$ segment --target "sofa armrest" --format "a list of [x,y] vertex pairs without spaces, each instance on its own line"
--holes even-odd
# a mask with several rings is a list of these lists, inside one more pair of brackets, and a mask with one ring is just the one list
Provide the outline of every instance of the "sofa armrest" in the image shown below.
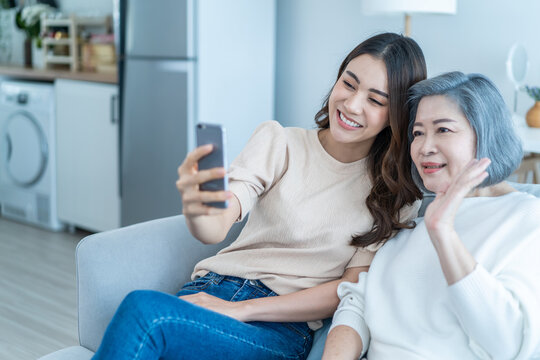
[[233,241],[239,233],[244,224],[235,224],[224,241],[216,245],[204,245],[194,238],[187,228],[184,218],[180,215],[151,221],[88,236],[77,245],[76,255],[78,302],[79,340],[81,345],[93,351],[98,348],[107,326],[121,301],[130,291],[138,289],[151,289],[171,293],[177,292],[184,283],[188,281],[195,265],[199,260],[212,255]]

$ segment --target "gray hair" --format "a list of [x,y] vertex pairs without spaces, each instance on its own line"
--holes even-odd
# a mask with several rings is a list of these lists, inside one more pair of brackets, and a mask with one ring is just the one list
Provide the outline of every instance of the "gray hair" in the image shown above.
[[[496,184],[504,180],[518,168],[523,156],[522,144],[513,127],[511,116],[502,96],[494,84],[485,76],[478,74],[464,74],[460,72],[449,72],[436,77],[418,82],[409,89],[409,101],[410,117],[408,130],[409,146],[413,139],[412,130],[420,100],[425,96],[442,95],[454,100],[468,120],[476,135],[476,158],[488,157],[492,162],[487,169],[489,175],[479,187],[485,187]],[[412,177],[417,186],[425,192],[429,192],[424,186],[416,167],[412,165]]]

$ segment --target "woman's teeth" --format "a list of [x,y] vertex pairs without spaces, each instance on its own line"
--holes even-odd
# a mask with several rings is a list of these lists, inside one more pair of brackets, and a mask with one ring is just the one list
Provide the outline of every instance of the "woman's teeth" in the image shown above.
[[339,115],[341,120],[348,125],[352,127],[358,128],[362,126],[361,125],[352,121],[349,120],[345,118],[343,114],[340,111]]
[[430,169],[442,168],[442,167],[446,166],[446,164],[443,164],[439,165],[435,165],[429,166],[425,166],[425,168]]

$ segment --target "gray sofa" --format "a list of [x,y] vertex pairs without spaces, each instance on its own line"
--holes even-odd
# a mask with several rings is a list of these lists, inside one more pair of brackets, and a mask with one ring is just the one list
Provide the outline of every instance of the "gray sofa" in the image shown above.
[[[99,345],[107,326],[117,307],[126,294],[135,289],[153,289],[175,294],[182,284],[188,280],[194,266],[200,259],[213,255],[236,238],[244,224],[235,224],[222,244],[214,245],[204,245],[192,237],[185,225],[183,216],[175,216],[138,224],[119,229],[91,235],[83,239],[76,248],[76,260],[78,296],[78,312],[79,346],[69,347],[45,356],[40,360],[85,360],[90,359]],[[326,319],[324,327],[316,332],[313,347],[308,360],[320,359],[330,321]],[[520,190],[529,192],[540,198],[540,185],[511,184]],[[432,198],[427,196],[422,203],[421,214]]]

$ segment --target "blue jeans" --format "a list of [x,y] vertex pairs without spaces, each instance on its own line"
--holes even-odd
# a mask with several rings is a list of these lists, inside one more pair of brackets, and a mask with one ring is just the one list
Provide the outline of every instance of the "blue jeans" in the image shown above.
[[308,356],[313,340],[313,333],[305,323],[251,322],[245,323],[179,299],[178,296],[204,292],[229,301],[238,301],[278,295],[258,281],[210,273],[203,277],[188,283],[175,296],[155,291],[141,290],[130,292],[122,302],[107,329],[101,344],[93,359],[221,359],[304,359]]

